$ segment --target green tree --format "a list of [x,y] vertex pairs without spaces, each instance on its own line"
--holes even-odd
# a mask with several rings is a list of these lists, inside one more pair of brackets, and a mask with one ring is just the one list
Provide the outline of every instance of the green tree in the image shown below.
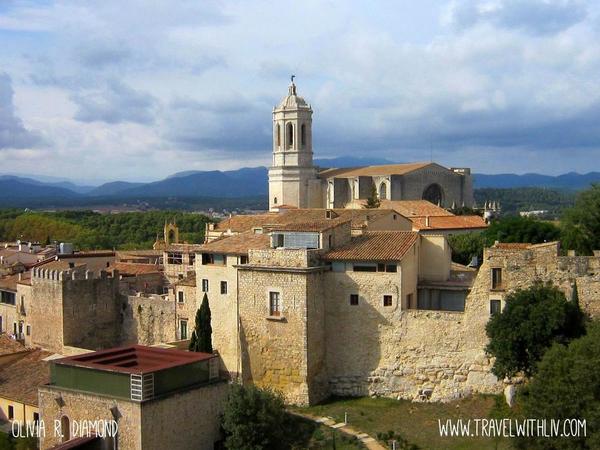
[[373,184],[371,188],[371,193],[368,199],[367,198],[367,203],[364,207],[372,209],[375,208],[379,208],[380,206],[380,200],[375,185]]
[[189,347],[190,351],[198,352],[213,353],[212,341],[211,313],[207,295],[205,292],[200,308],[197,311],[195,318],[195,326],[192,335]]
[[564,344],[585,333],[585,317],[575,302],[568,301],[560,290],[552,285],[538,282],[526,289],[519,289],[506,296],[506,305],[503,311],[493,316],[485,327],[489,340],[486,350],[488,354],[496,358],[492,370],[494,374],[500,378],[513,376],[520,372],[528,376],[534,373],[538,362],[549,347],[556,342]]
[[576,250],[579,254],[586,255],[591,255],[593,250],[600,249],[600,184],[594,184],[591,188],[580,193],[577,198],[574,207],[566,210],[562,218],[562,243],[565,248]]
[[281,395],[271,390],[263,389],[253,386],[245,386],[233,384],[225,407],[222,419],[222,425],[226,438],[225,442],[226,448],[240,450],[253,450],[284,449],[288,447],[286,444],[291,437],[287,430],[289,420],[284,407],[284,402]]
[[560,239],[560,228],[550,222],[546,222],[532,218],[516,216],[509,216],[493,222],[484,232],[484,245],[491,246],[496,241],[512,243],[513,242],[521,242],[535,244],[553,241]]
[[519,439],[516,443],[518,448],[527,449],[600,449],[600,371],[600,323],[592,322],[588,328],[586,335],[573,341],[567,347],[556,343],[546,353],[540,362],[535,377],[522,389],[517,398],[523,417],[530,418],[574,419],[585,420],[587,436],[569,437]]
[[478,256],[480,262],[481,261],[483,252],[484,242],[484,237],[482,233],[478,232],[471,233],[467,233],[451,235],[448,240],[450,246],[452,250],[452,261],[465,265],[469,264],[474,256]]

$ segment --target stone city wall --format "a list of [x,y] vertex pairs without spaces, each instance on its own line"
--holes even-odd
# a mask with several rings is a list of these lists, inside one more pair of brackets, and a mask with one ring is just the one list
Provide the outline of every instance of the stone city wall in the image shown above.
[[123,323],[121,343],[123,345],[133,344],[152,345],[173,341],[177,339],[176,332],[175,304],[165,296],[160,296],[155,294],[147,295],[141,295],[134,296],[128,296],[127,303],[123,311]]

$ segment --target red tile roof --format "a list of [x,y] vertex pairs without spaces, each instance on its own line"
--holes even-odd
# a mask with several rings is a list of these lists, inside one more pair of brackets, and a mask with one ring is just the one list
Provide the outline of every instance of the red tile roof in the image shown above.
[[111,271],[118,270],[121,275],[128,276],[135,276],[144,274],[159,273],[162,271],[157,265],[151,264],[134,263],[118,262],[114,262],[109,266],[108,270]]
[[426,216],[453,216],[452,213],[426,200],[382,200],[381,203],[382,207],[394,209],[399,213],[408,218]]
[[326,260],[343,260],[366,261],[400,261],[412,247],[418,239],[418,233],[414,232],[392,231],[385,231],[383,232],[367,232],[360,236],[352,238],[351,242],[345,245],[327,252],[323,257]]
[[52,362],[58,364],[90,368],[100,370],[134,374],[148,373],[210,359],[216,356],[206,353],[194,352],[137,345],[121,347],[58,359]]
[[2,367],[0,371],[0,397],[8,398],[25,404],[37,406],[38,402],[38,386],[50,383],[50,373],[49,362],[42,360],[53,354],[39,349],[34,350],[30,350],[28,354],[17,360]]
[[247,255],[249,250],[252,249],[257,250],[270,248],[270,237],[266,234],[257,234],[250,232],[246,232],[244,233],[222,237],[214,240],[201,246],[198,251],[204,253],[218,253],[236,255]]
[[367,166],[350,168],[340,168],[326,169],[319,172],[319,177],[323,178],[340,177],[374,176],[391,175],[401,175],[435,164],[430,162],[417,162],[415,163],[380,165]]
[[[483,218],[477,215],[464,215],[460,216],[436,217],[417,217],[411,218],[414,228],[418,230],[449,230],[472,229],[484,229],[488,227]],[[427,225],[427,220],[430,223]]]

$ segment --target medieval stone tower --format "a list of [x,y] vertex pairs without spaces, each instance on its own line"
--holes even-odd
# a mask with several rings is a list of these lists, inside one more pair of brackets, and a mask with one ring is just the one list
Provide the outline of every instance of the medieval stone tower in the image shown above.
[[312,139],[312,108],[303,98],[297,95],[297,89],[292,77],[288,94],[273,111],[273,159],[272,166],[269,170],[269,205],[271,210],[276,210],[282,205],[293,206],[301,208],[314,207],[320,207],[320,182],[317,177],[316,169],[313,164]]

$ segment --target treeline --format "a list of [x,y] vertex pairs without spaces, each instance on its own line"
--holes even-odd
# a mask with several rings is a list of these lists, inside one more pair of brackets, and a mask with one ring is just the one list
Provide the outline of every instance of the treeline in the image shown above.
[[478,256],[481,262],[483,248],[493,245],[495,241],[510,243],[519,242],[535,244],[559,240],[564,250],[569,249],[574,250],[581,255],[591,255],[594,250],[600,249],[600,185],[594,185],[590,189],[580,192],[577,196],[573,207],[565,209],[561,216],[560,224],[536,219],[516,216],[506,216],[494,222],[484,232],[450,236],[449,242],[453,251],[453,259],[462,264],[468,264],[474,256]]
[[474,194],[475,200],[478,206],[482,206],[487,201],[493,201],[500,202],[503,214],[517,214],[521,211],[540,210],[548,210],[548,217],[558,217],[563,213],[565,209],[572,207],[575,202],[577,193],[569,190],[562,190],[534,187],[525,187],[523,188],[489,188],[475,189]]
[[210,221],[209,217],[200,214],[170,211],[135,212],[112,214],[105,214],[89,211],[33,212],[13,209],[0,211],[0,240],[4,241],[25,240],[38,241],[42,243],[61,242],[73,242],[78,249],[114,249],[151,248],[158,234],[162,238],[164,221],[175,221],[180,228],[180,240],[192,243],[202,243],[204,236],[205,224]]

